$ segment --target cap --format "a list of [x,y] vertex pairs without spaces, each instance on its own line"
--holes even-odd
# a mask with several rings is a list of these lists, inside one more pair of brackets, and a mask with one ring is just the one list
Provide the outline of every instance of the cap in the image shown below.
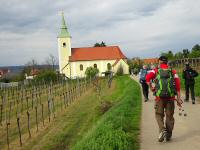
[[189,62],[187,62],[186,61],[185,66],[190,66]]
[[167,62],[168,60],[169,59],[165,56],[161,56],[160,55],[159,60]]

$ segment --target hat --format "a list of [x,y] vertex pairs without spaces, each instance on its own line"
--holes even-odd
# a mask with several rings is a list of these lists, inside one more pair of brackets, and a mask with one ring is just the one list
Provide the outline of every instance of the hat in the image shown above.
[[169,59],[165,56],[161,56],[160,55],[159,60],[167,62],[168,60]]
[[190,66],[189,62],[187,62],[186,61],[185,66]]

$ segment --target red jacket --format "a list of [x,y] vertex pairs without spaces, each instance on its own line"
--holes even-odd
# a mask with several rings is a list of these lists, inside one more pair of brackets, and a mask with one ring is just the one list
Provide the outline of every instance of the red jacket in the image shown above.
[[[150,80],[155,79],[158,71],[158,68],[155,69],[149,72],[146,76],[146,82],[149,83],[150,83]],[[175,84],[177,92],[180,92],[180,80],[176,72],[176,70],[172,70],[172,72],[174,75]],[[159,68],[161,68],[166,69],[170,67],[166,64],[160,64]],[[175,97],[171,97],[166,99],[169,100],[170,99],[171,100],[175,100]],[[156,100],[160,100],[161,98],[156,96]]]

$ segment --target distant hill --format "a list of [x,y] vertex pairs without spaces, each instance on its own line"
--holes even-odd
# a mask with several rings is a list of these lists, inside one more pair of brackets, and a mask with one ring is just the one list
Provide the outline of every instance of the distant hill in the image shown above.
[[[10,70],[10,72],[15,73],[17,74],[22,72],[24,67],[26,66],[0,66],[0,70],[1,69],[5,68]],[[42,68],[47,68],[47,65],[38,65],[38,68],[44,69]],[[57,65],[54,67],[57,69],[60,67]]]

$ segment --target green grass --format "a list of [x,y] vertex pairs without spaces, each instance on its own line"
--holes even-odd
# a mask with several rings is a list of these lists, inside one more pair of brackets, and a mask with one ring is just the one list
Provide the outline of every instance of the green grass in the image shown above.
[[82,140],[75,145],[72,149],[75,150],[131,150],[135,150],[139,149],[139,138],[138,138],[140,130],[139,125],[140,125],[141,107],[141,98],[139,85],[128,77],[124,76],[122,77],[118,77],[116,80],[118,88],[114,92],[108,96],[105,96],[106,100],[108,98],[117,100],[117,103],[106,113],[104,115],[90,131],[84,136]]

